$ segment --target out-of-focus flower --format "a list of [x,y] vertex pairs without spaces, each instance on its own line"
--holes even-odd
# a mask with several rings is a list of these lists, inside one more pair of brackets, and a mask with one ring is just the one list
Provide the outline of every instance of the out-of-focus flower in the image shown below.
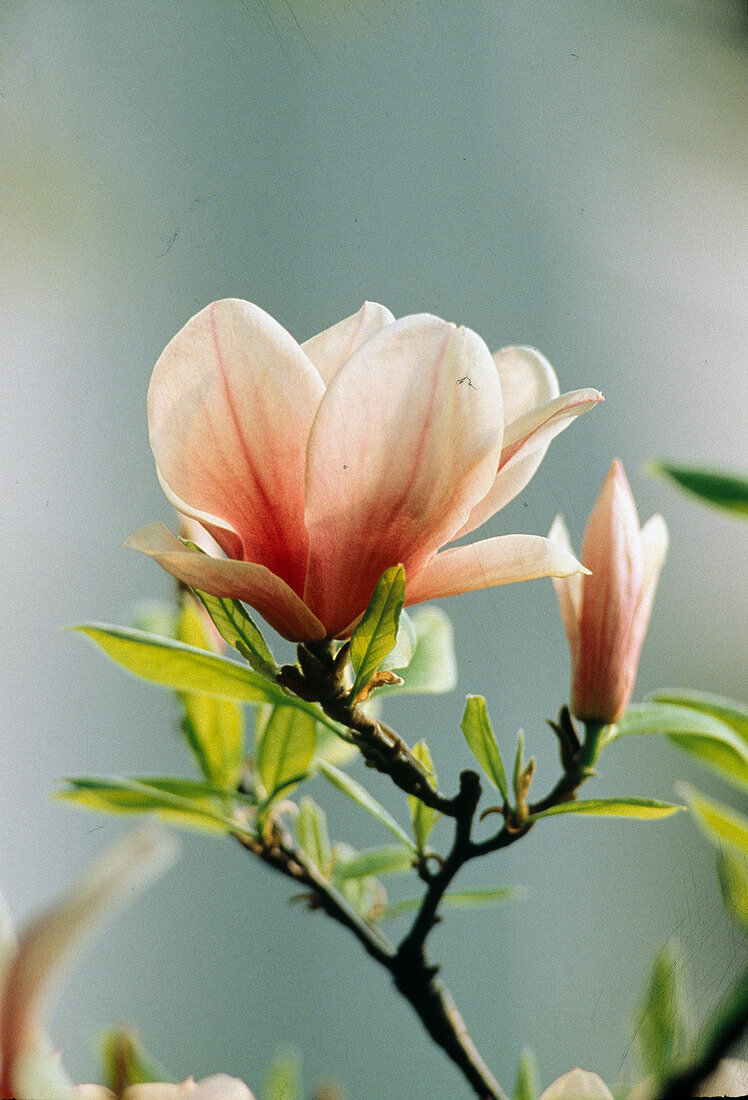
[[614,1100],[613,1094],[598,1075],[594,1073],[575,1068],[557,1079],[541,1094],[539,1100]]
[[[66,1074],[43,1029],[41,1020],[59,981],[89,935],[163,871],[176,857],[176,845],[167,835],[147,827],[129,834],[123,841],[93,865],[84,879],[50,908],[27,924],[16,941],[4,910],[0,908],[0,1097],[13,1097],[17,1100],[114,1100],[111,1091],[99,1085],[73,1085]],[[152,1085],[148,1093],[135,1092],[135,1085],[124,1092],[125,1100],[253,1100],[247,1087],[235,1079],[219,1075],[196,1084],[191,1080],[181,1085]]]
[[253,606],[284,636],[296,641],[348,634],[385,569],[402,561],[406,571],[408,604],[503,583],[579,571],[580,565],[567,550],[537,536],[507,535],[437,553],[445,544],[479,526],[521,490],[539,465],[552,437],[602,398],[590,388],[560,396],[554,372],[538,351],[508,347],[493,357],[477,334],[426,314],[396,319],[383,307],[371,303],[301,346],[267,313],[249,303],[233,299],[216,302],[192,318],[169,344],[156,364],[147,397],[150,438],[162,487],[180,513],[202,523],[227,557],[207,556],[184,546],[161,524],[151,524],[132,535],[126,544],[154,557],[173,576],[212,594],[238,598]]
[[[724,1058],[718,1065],[701,1083],[694,1095],[698,1097],[745,1097],[748,1093],[748,1061],[734,1058]],[[656,1100],[656,1084],[652,1077],[640,1081],[628,1095],[628,1100]]]
[[[624,712],[632,693],[642,644],[649,620],[656,584],[667,550],[667,528],[661,516],[655,514],[640,530],[636,507],[621,463],[616,460],[612,464],[585,530],[581,558],[591,575],[576,575],[554,580],[572,658],[571,710],[582,720],[607,724],[617,721]],[[562,518],[558,515],[549,534],[550,540],[571,553],[571,542]]]

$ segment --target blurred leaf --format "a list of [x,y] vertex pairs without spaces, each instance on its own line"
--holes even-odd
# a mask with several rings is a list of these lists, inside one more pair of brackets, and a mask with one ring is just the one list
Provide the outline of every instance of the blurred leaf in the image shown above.
[[359,751],[356,745],[333,732],[330,728],[319,723],[317,729],[317,736],[315,758],[337,766],[346,764],[358,755]]
[[[517,887],[506,887],[481,890],[475,890],[447,892],[443,897],[440,905],[457,908],[473,908],[486,907],[523,896],[524,891]],[[422,898],[408,898],[388,906],[387,910],[381,914],[382,919],[401,915],[421,906]]]
[[175,1077],[163,1068],[161,1064],[146,1051],[136,1036],[129,1032],[118,1028],[113,1028],[105,1033],[101,1042],[101,1054],[106,1085],[118,1096],[130,1085],[158,1082],[175,1082]]
[[615,729],[613,737],[646,734],[662,734],[680,749],[696,757],[726,778],[744,788],[748,788],[748,744],[743,741],[733,726],[705,708],[661,702],[630,706]]
[[197,589],[192,589],[204,606],[219,633],[228,644],[241,653],[255,671],[273,679],[277,672],[277,666],[272,654],[260,631],[240,601],[229,598],[223,598],[210,595]]
[[355,676],[350,695],[354,698],[366,685],[396,644],[399,621],[405,597],[405,572],[402,564],[386,569],[376,586],[368,606],[360,622],[351,635],[350,656]]
[[748,932],[748,856],[723,848],[718,854],[718,869],[723,897],[727,909],[744,929]]
[[416,646],[415,651],[407,667],[398,667],[397,671],[403,679],[403,685],[379,688],[378,695],[383,696],[391,693],[406,694],[439,694],[453,691],[457,682],[457,672],[454,648],[454,636],[452,626],[446,614],[437,607],[425,607],[419,609],[410,616],[416,635]]
[[256,765],[258,774],[266,793],[271,798],[282,790],[287,792],[293,781],[300,781],[309,770],[314,754],[316,739],[316,723],[313,717],[290,706],[278,706],[273,709],[256,746]]
[[532,822],[541,818],[566,814],[576,814],[600,816],[629,817],[644,819],[654,819],[668,816],[685,808],[682,806],[652,799],[635,798],[611,799],[582,800],[565,802],[528,816],[527,821]]
[[352,855],[348,858],[336,864],[334,876],[337,882],[357,878],[362,878],[374,875],[392,874],[412,870],[413,866],[413,853],[411,849],[398,846],[390,846],[366,850]]
[[748,854],[748,818],[733,809],[706,797],[688,783],[681,783],[677,785],[678,791],[686,800],[697,822],[709,840],[718,845],[726,843],[744,855]]
[[382,662],[380,667],[385,670],[395,670],[399,672],[409,665],[415,653],[418,642],[418,637],[415,626],[411,617],[403,607],[400,614],[395,645],[388,655]]
[[363,786],[333,766],[321,760],[318,764],[318,770],[336,787],[373,816],[408,847],[416,851],[413,841],[388,811],[375,800]]
[[745,745],[748,746],[748,707],[739,701],[724,697],[702,692],[683,690],[657,691],[653,696],[653,700],[658,703],[680,705],[710,715],[731,727]]
[[287,694],[278,685],[270,682],[263,676],[230,659],[171,640],[118,626],[94,623],[81,625],[74,628],[88,637],[102,648],[111,659],[139,677],[178,692],[199,692],[246,703],[272,703],[292,707],[312,716],[335,731],[342,727],[328,719],[317,705]]
[[490,781],[500,792],[504,801],[508,801],[508,788],[503,763],[487,710],[485,698],[478,695],[468,695],[461,725],[461,729],[473,754]]
[[142,601],[135,605],[128,617],[132,628],[145,632],[171,638],[176,637],[178,614],[178,610],[173,600],[150,599]]
[[642,1060],[646,1074],[652,1074],[658,1084],[682,1063],[690,1048],[690,1034],[687,997],[683,967],[680,954],[669,944],[656,957],[647,988],[638,1035]]
[[300,1053],[295,1047],[283,1047],[276,1052],[268,1070],[265,1086],[262,1095],[263,1100],[303,1100],[302,1071],[302,1061]]
[[748,516],[748,479],[742,475],[726,473],[712,468],[698,467],[660,461],[651,464],[650,468],[653,473],[667,476],[684,489],[700,498],[707,503],[743,516]]
[[299,811],[296,821],[296,834],[302,849],[314,865],[325,877],[329,877],[332,857],[332,852],[328,832],[326,816],[321,807],[309,797],[303,797],[299,803]]
[[524,759],[524,731],[520,729],[517,735],[517,745],[514,759],[513,770],[513,789],[515,794],[518,798],[520,791],[520,782],[525,768]]
[[196,781],[156,777],[139,779],[114,777],[97,778],[73,778],[66,780],[73,789],[55,793],[54,798],[76,803],[86,808],[111,813],[153,813],[183,827],[220,832],[243,831],[247,826],[232,814],[230,807],[233,802],[252,806],[252,801],[248,796],[233,795],[229,797],[223,792]]
[[[414,796],[408,794],[407,799],[411,817],[417,849],[421,853],[425,851],[427,841],[436,821],[436,811]],[[425,742],[421,740],[412,748],[413,755],[423,767],[429,779],[430,785],[436,790],[437,784],[437,779],[430,752]]]
[[513,1094],[513,1100],[537,1100],[539,1091],[537,1065],[533,1052],[528,1048],[524,1048],[520,1055],[517,1079]]

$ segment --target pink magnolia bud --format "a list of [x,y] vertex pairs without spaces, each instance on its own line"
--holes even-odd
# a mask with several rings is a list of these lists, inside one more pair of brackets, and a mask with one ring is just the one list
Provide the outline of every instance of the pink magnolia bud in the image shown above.
[[[589,518],[584,537],[581,558],[590,575],[579,574],[554,580],[572,657],[572,679],[571,710],[581,720],[608,724],[617,721],[625,711],[633,690],[641,647],[647,628],[657,581],[667,550],[667,528],[661,516],[655,515],[640,529],[635,503],[621,463],[614,460]],[[558,515],[549,534],[550,539],[570,551],[570,539],[562,518]]]

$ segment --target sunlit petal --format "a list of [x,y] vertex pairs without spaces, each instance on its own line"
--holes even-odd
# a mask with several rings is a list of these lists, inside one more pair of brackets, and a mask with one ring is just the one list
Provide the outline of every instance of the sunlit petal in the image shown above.
[[327,386],[341,367],[359,347],[383,328],[394,322],[395,318],[386,307],[367,301],[356,314],[346,318],[302,344],[302,349],[316,368]]

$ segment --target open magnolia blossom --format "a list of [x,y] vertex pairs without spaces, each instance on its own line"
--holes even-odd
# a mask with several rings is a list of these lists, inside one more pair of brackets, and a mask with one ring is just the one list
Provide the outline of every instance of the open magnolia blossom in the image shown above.
[[[588,520],[580,558],[591,574],[554,579],[572,658],[571,710],[581,720],[605,723],[617,722],[625,710],[633,690],[641,648],[648,625],[657,581],[667,552],[668,539],[665,521],[656,514],[640,529],[636,507],[621,463],[617,459],[612,465]],[[570,539],[562,518],[557,516],[548,536],[557,546],[571,552]]]
[[[43,1029],[42,1018],[62,974],[92,932],[166,869],[176,857],[176,845],[167,835],[146,826],[129,834],[123,842],[104,855],[89,871],[85,878],[52,907],[28,923],[16,941],[4,905],[0,909],[0,1096],[22,1100],[115,1100],[112,1091],[96,1084],[73,1086]],[[179,1085],[164,1083],[134,1085],[125,1089],[122,1100],[254,1100],[244,1082],[224,1075],[215,1075],[197,1083],[191,1079]]]
[[232,299],[215,302],[192,318],[168,345],[156,364],[147,397],[150,438],[162,487],[180,514],[198,521],[218,543],[226,558],[202,554],[175,539],[163,524],[149,524],[125,543],[151,556],[180,581],[212,594],[245,600],[285,637],[297,641],[346,636],[364,609],[378,580],[386,568],[402,562],[407,576],[406,604],[536,577],[570,575],[582,568],[568,549],[535,535],[506,535],[439,552],[445,544],[474,530],[514,497],[532,477],[553,437],[602,398],[596,390],[584,389],[560,396],[555,373],[534,349],[509,346],[493,356],[474,332],[426,314],[396,319],[385,307],[371,303],[301,346],[266,312],[247,302]]

